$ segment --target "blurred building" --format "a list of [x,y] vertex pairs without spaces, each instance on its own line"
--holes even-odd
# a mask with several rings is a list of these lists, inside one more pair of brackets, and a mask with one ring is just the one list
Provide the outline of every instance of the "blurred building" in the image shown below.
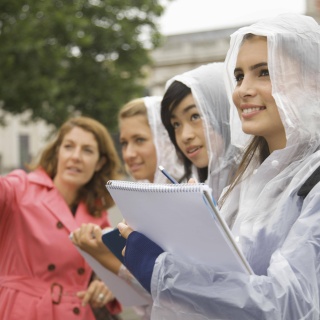
[[[147,95],[162,95],[164,91],[166,81],[176,75],[195,68],[200,65],[218,61],[224,61],[229,45],[230,35],[241,26],[235,27],[184,34],[172,35],[166,37],[162,47],[155,50],[152,54],[154,63],[149,72],[149,77],[146,82]],[[6,116],[7,127],[0,127],[0,174],[3,174],[15,168],[24,168],[24,164],[37,154],[45,143],[51,128],[41,121],[31,124],[26,124],[25,120],[29,114],[18,116]],[[320,0],[306,0],[306,14],[311,16],[320,22]]]
[[154,62],[150,71],[150,75],[147,83],[148,95],[162,95],[164,92],[165,84],[167,80],[176,75],[195,68],[201,65],[214,62],[224,61],[229,45],[230,39],[230,35],[237,30],[240,26],[235,27],[184,34],[179,34],[166,37],[163,45],[152,53],[152,57]]
[[[195,68],[203,64],[214,62],[224,61],[230,42],[230,35],[242,26],[240,25],[236,27],[213,30],[201,32],[167,36],[162,47],[159,48],[152,53],[154,63],[150,72],[147,87],[149,95],[163,95],[166,81],[176,75]],[[320,0],[306,0],[306,14],[320,21]]]
[[47,125],[44,121],[29,123],[27,121],[29,115],[27,112],[23,114],[15,116],[8,114],[2,114],[6,124],[5,126],[0,126],[0,174],[4,174],[16,168],[26,169],[26,165],[31,161],[32,157],[36,156],[41,148],[43,147],[49,134],[51,127]]

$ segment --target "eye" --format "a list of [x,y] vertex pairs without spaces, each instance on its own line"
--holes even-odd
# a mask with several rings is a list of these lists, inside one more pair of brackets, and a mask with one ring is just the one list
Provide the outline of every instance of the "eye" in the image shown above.
[[195,121],[201,118],[199,114],[200,113],[195,113],[191,115],[191,120],[194,121]]
[[138,137],[137,139],[136,137],[136,142],[137,144],[141,144],[145,142],[146,140],[146,139],[142,137]]
[[128,142],[126,141],[120,141],[121,148],[126,148],[128,144]]
[[84,151],[89,154],[92,154],[93,152],[94,151],[90,148],[85,148]]
[[171,126],[176,130],[180,125],[179,122],[175,121],[173,122],[171,122]]
[[243,79],[244,77],[244,74],[240,73],[236,74],[235,75],[235,80],[238,85]]
[[72,147],[72,145],[68,143],[66,144],[64,144],[63,147],[64,148],[68,150],[70,150]]
[[267,69],[262,69],[260,72],[260,76],[259,74],[260,78],[262,76],[269,76],[269,70]]

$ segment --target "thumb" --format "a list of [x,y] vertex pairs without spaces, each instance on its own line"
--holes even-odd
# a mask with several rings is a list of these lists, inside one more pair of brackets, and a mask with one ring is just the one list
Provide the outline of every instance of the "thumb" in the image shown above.
[[130,234],[133,230],[126,224],[122,222],[119,222],[117,226],[122,237],[124,237],[126,240]]
[[188,180],[188,184],[197,184],[197,180],[195,178],[191,178]]
[[95,226],[93,229],[92,234],[95,239],[101,239],[102,235],[102,231],[100,227],[99,226]]
[[76,293],[77,297],[79,298],[83,298],[85,294],[85,291],[80,291]]

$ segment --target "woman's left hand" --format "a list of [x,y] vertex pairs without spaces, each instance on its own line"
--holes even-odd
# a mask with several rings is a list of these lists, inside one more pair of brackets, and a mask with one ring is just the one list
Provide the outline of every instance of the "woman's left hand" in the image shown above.
[[[124,219],[122,222],[118,223],[117,227],[122,237],[125,237],[123,238],[127,239],[129,235],[133,232],[133,229],[128,226],[125,221]],[[124,249],[122,251],[122,255],[125,256],[125,251],[126,247],[124,247]]]
[[93,308],[100,308],[104,306],[115,298],[112,293],[104,283],[100,280],[93,280],[86,291],[80,291],[76,294],[81,300],[82,298],[82,305],[85,306],[89,303]]

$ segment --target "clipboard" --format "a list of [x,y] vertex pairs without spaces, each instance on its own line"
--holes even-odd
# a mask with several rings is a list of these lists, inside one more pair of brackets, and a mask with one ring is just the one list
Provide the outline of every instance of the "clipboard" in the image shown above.
[[114,180],[110,180],[106,186],[125,220],[133,229],[143,234],[156,243],[165,250],[191,263],[202,264],[212,266],[218,271],[223,271],[227,270],[249,274],[253,274],[252,269],[235,241],[231,232],[211,198],[211,189],[205,184],[155,184]]

